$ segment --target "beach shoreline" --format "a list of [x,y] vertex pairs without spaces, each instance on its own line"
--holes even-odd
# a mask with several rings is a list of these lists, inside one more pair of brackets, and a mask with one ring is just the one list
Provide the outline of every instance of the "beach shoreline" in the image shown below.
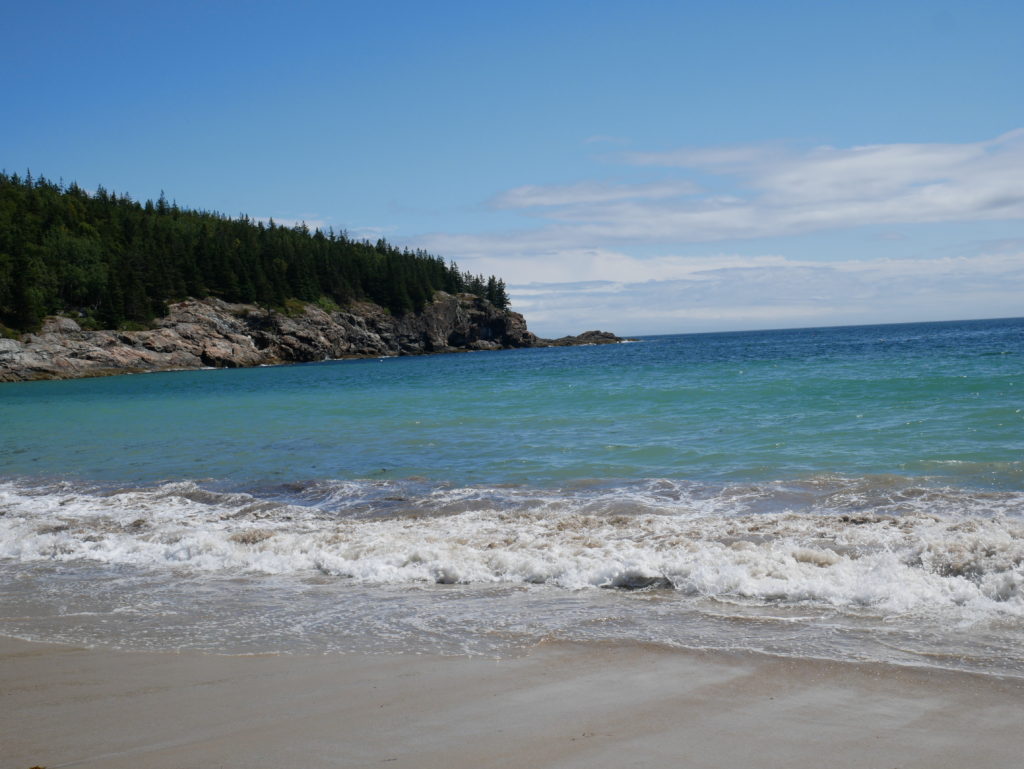
[[864,767],[1004,769],[1016,765],[1023,748],[1024,680],[927,669],[676,650],[635,643],[541,644],[522,657],[507,659],[381,654],[219,656],[199,653],[135,652],[46,644],[0,637],[0,684],[4,705],[0,737],[7,767],[26,769],[33,766],[156,769],[188,767],[437,767],[819,767]]

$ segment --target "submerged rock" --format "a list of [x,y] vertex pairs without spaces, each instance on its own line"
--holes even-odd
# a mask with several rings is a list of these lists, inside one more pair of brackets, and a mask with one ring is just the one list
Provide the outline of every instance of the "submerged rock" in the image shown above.
[[528,330],[523,315],[498,308],[475,295],[439,293],[418,313],[395,316],[376,304],[365,302],[332,312],[307,304],[301,314],[291,316],[251,305],[233,304],[214,298],[184,301],[170,305],[168,315],[156,321],[152,329],[140,331],[84,331],[73,318],[48,317],[37,334],[25,334],[21,340],[0,339],[0,382],[83,377],[125,373],[218,367],[243,367],[344,358],[426,354],[446,352],[610,343],[624,341],[607,332],[592,331],[556,340],[542,340]]

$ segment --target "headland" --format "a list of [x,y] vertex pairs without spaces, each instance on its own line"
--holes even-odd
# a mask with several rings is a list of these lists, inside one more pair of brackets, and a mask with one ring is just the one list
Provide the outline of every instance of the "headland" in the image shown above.
[[530,332],[522,315],[499,307],[471,293],[451,294],[438,290],[421,311],[396,314],[370,301],[356,302],[343,309],[326,310],[312,303],[293,303],[290,312],[249,304],[229,303],[216,298],[191,299],[169,305],[169,313],[142,330],[85,330],[72,317],[46,317],[39,331],[22,335],[20,339],[0,339],[0,382],[74,378],[131,373],[209,368],[234,368],[340,359],[557,346],[618,343],[624,340],[608,332],[592,331],[548,341]]

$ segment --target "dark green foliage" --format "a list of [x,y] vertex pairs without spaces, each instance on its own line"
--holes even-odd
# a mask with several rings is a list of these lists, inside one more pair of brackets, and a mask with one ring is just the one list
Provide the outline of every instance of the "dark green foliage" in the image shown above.
[[168,302],[194,297],[216,296],[226,300],[294,310],[296,302],[313,302],[332,308],[360,300],[374,301],[396,314],[420,310],[438,290],[473,293],[507,310],[508,300],[503,280],[461,272],[456,264],[422,251],[401,250],[384,241],[351,241],[345,233],[311,231],[304,225],[289,227],[180,208],[161,194],[159,201],[140,203],[100,188],[91,196],[75,184],[66,187],[44,179],[0,173],[0,323],[20,331],[34,330],[46,314],[78,313],[84,326],[110,328],[143,325],[166,312]]
[[488,279],[485,292],[485,298],[496,306],[503,309],[507,309],[509,302],[504,281],[491,276]]

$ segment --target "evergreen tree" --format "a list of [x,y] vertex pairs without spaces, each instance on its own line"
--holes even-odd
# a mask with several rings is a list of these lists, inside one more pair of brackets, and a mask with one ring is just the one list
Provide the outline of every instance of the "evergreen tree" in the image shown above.
[[46,312],[45,279],[45,269],[41,256],[41,247],[31,244],[26,244],[23,250],[15,257],[11,293],[13,305],[10,320],[13,327],[26,330],[35,330]]
[[0,172],[0,322],[20,330],[34,329],[44,315],[60,312],[82,314],[109,328],[128,321],[143,323],[165,312],[167,302],[193,297],[217,296],[228,300],[281,308],[289,298],[315,302],[322,298],[341,306],[363,299],[375,302],[398,314],[420,310],[439,289],[451,293],[470,292],[506,309],[509,304],[503,281],[461,271],[456,264],[421,250],[398,249],[383,238],[374,243],[350,240],[345,232],[310,230],[304,223],[291,228],[208,212],[185,210],[161,194],[157,201],[138,202],[100,186],[92,196],[76,184],[56,184],[27,172],[24,177]]

